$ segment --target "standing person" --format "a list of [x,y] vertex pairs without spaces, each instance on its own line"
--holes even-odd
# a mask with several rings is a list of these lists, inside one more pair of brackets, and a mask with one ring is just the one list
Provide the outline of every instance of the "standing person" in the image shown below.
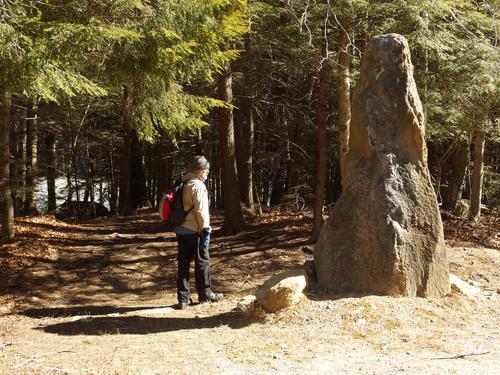
[[185,210],[189,211],[184,222],[179,226],[175,228],[178,244],[178,264],[177,287],[178,309],[186,309],[191,302],[189,282],[189,275],[190,263],[194,257],[195,263],[195,283],[199,302],[217,302],[223,298],[223,294],[213,292],[211,288],[211,280],[209,250],[209,245],[211,232],[209,210],[208,192],[205,184],[209,171],[209,163],[204,156],[193,156],[188,165],[188,171],[183,177],[184,184],[183,191],[183,205]]

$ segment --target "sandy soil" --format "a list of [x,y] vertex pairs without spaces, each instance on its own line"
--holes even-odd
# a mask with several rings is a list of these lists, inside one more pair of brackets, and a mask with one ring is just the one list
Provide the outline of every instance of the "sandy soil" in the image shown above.
[[[454,293],[442,299],[396,298],[378,296],[336,295],[319,290],[309,290],[305,302],[288,310],[259,319],[243,317],[235,308],[238,300],[254,290],[273,274],[299,266],[310,257],[300,250],[307,241],[311,217],[301,213],[267,213],[242,234],[229,237],[214,236],[211,248],[214,289],[225,293],[227,299],[217,304],[195,304],[185,311],[175,310],[175,288],[176,244],[172,234],[163,232],[153,212],[144,211],[134,217],[106,219],[85,224],[68,224],[45,217],[19,219],[17,227],[19,241],[0,248],[0,374],[301,374],[308,373],[333,374],[500,374],[500,258],[498,248],[498,219],[489,218],[484,230],[469,230],[465,224],[457,231],[458,223],[451,221],[447,226],[450,266],[453,273],[481,288],[480,296],[470,298]],[[216,216],[216,226],[220,224],[220,216]]]

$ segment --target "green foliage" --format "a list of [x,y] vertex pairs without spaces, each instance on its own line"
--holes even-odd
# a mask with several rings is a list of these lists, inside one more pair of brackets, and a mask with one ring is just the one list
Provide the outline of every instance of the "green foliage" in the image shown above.
[[224,47],[229,41],[242,35],[248,28],[245,0],[157,0],[149,1],[123,0],[83,2],[79,1],[56,1],[34,2],[24,0],[12,5],[2,2],[3,11],[0,26],[0,72],[5,83],[12,92],[32,98],[36,97],[51,101],[60,101],[81,94],[98,96],[107,94],[106,86],[113,91],[124,83],[135,86],[132,110],[141,134],[150,141],[157,132],[154,127],[163,127],[172,135],[174,130],[193,129],[206,124],[201,119],[212,107],[222,103],[208,98],[198,98],[183,91],[182,87],[193,80],[211,80],[224,63],[236,57],[237,51]]
[[36,73],[38,73],[30,85],[25,88],[22,93],[27,97],[39,97],[49,101],[59,102],[64,98],[70,98],[82,93],[88,94],[94,96],[103,96],[107,94],[106,90],[80,74],[72,72],[67,69],[61,69],[57,66],[52,64],[46,64]]
[[434,38],[448,36],[439,43],[440,48],[434,48],[432,43],[427,47],[431,52],[429,66],[434,79],[428,79],[428,89],[433,92],[435,112],[429,110],[429,127],[431,131],[430,136],[438,137],[455,134],[467,134],[476,129],[486,130],[487,119],[492,108],[498,105],[500,96],[500,81],[497,73],[500,67],[500,51],[493,44],[491,38],[499,24],[493,16],[483,13],[477,3],[452,1],[446,2],[448,6],[445,19],[439,19],[443,23],[440,27],[442,31]]
[[3,16],[0,23],[0,66],[3,83],[14,93],[32,98],[38,97],[46,100],[59,101],[67,97],[72,97],[80,93],[95,95],[104,95],[107,91],[93,82],[83,74],[81,67],[88,62],[91,54],[103,49],[110,40],[131,36],[131,32],[115,26],[105,24],[89,16],[93,13],[86,9],[85,17],[75,17],[79,2],[71,2],[63,4],[56,2],[45,2],[17,1],[15,5],[3,5]]
[[[234,60],[236,94],[255,96],[257,113],[266,123],[282,116],[291,122],[300,120],[307,126],[314,123],[315,89],[318,68],[323,61],[321,46],[327,43],[327,56],[334,72],[338,37],[345,32],[343,23],[348,16],[352,23],[351,33],[353,58],[351,78],[357,77],[365,40],[375,34],[397,32],[406,36],[410,43],[418,88],[426,109],[428,139],[437,140],[467,136],[475,129],[485,130],[490,140],[498,140],[500,136],[498,123],[500,58],[497,31],[500,27],[496,2],[481,0],[347,0],[335,1],[305,0],[283,1],[269,0],[251,1],[250,10],[245,0],[122,0],[66,1],[62,0],[32,1],[1,2],[0,29],[0,71],[3,81],[14,94],[60,102],[82,95],[101,96],[111,92],[107,99],[119,106],[122,85],[133,86],[132,111],[135,127],[143,139],[153,141],[161,132],[171,137],[194,131],[205,124],[210,110],[224,104],[201,94],[225,63]],[[329,107],[329,124],[334,124],[336,114],[335,85],[332,79]],[[274,129],[282,137],[287,137],[288,128]]]
[[141,138],[149,142],[153,142],[163,131],[169,138],[173,140],[178,136],[180,132],[187,133],[192,133],[203,126],[208,125],[203,119],[209,112],[212,108],[227,106],[227,104],[216,99],[200,96],[190,94],[184,91],[182,86],[173,83],[169,88],[158,87],[157,85],[150,88],[158,90],[156,92],[152,92],[136,107],[135,116],[137,122],[136,126]]
[[[415,68],[415,74],[420,93],[423,99],[427,117],[427,139],[445,139],[457,136],[466,136],[475,129],[484,128],[491,109],[498,105],[500,83],[498,74],[500,59],[500,52],[496,45],[497,31],[500,25],[496,15],[497,10],[490,1],[441,0],[438,1],[423,0],[399,0],[390,2],[380,1],[370,1],[367,18],[370,34],[396,32],[404,35],[409,41]],[[495,130],[489,126],[490,131]]]
[[111,78],[115,85],[132,84],[134,88],[133,112],[137,130],[144,139],[151,141],[159,134],[159,129],[164,129],[171,137],[177,132],[196,129],[206,124],[201,118],[212,108],[221,103],[212,99],[194,96],[183,91],[182,87],[194,80],[212,81],[214,75],[227,61],[236,58],[237,50],[226,49],[225,45],[232,39],[238,37],[248,30],[246,11],[246,2],[225,0],[170,0],[168,1],[152,1],[148,6],[147,17],[132,21],[127,26],[140,36],[121,39],[114,43],[112,52],[107,60],[106,67],[107,76]]

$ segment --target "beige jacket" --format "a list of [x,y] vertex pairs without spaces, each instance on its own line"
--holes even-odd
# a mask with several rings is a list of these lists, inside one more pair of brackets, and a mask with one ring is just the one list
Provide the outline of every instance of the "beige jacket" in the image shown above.
[[210,226],[208,193],[207,189],[203,181],[195,173],[187,172],[183,178],[183,182],[190,178],[194,178],[184,185],[183,194],[183,206],[186,211],[193,207],[186,217],[186,219],[181,226],[196,232],[200,232],[202,228],[209,228]]

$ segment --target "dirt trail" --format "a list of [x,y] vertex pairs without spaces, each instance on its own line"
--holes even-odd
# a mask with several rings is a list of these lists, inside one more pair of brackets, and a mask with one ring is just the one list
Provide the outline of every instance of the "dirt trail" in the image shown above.
[[215,236],[211,246],[213,281],[216,290],[225,293],[227,299],[217,304],[194,305],[184,311],[175,310],[175,285],[176,245],[174,236],[163,232],[153,212],[143,212],[132,218],[108,219],[87,224],[72,225],[46,219],[19,219],[19,242],[0,248],[0,282],[5,286],[0,293],[0,374],[66,373],[71,374],[271,374],[336,373],[355,374],[428,373],[443,374],[500,373],[499,310],[500,255],[495,249],[457,247],[450,250],[451,269],[463,279],[473,281],[483,289],[480,296],[472,300],[455,294],[440,300],[397,298],[375,296],[333,295],[318,291],[309,291],[307,303],[257,322],[240,316],[234,309],[239,298],[252,291],[272,274],[300,266],[307,257],[300,250],[307,240],[310,218],[303,215],[268,214],[257,224],[250,225],[244,234],[228,237]]

